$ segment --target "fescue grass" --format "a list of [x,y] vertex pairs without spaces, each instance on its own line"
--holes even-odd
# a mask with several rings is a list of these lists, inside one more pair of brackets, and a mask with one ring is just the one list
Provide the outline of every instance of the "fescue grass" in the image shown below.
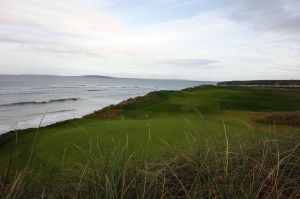
[[300,135],[298,127],[281,125],[256,123],[256,119],[262,115],[300,110],[300,89],[292,88],[265,88],[209,87],[191,88],[180,91],[170,91],[154,92],[142,97],[125,101],[118,105],[109,107],[81,119],[72,120],[47,127],[11,133],[0,140],[0,198],[6,198],[300,198]]
[[[140,153],[136,153],[129,150],[128,142],[111,142],[109,146],[104,148],[95,143],[90,145],[88,149],[78,148],[78,152],[84,156],[84,161],[67,166],[58,171],[53,171],[50,165],[43,163],[38,167],[28,164],[18,170],[9,172],[1,180],[1,198],[8,198],[296,198],[300,196],[300,150],[299,137],[280,139],[273,135],[249,138],[247,144],[237,137],[228,137],[228,130],[224,124],[224,136],[222,140],[212,137],[205,139],[200,136],[201,132],[195,132],[185,135],[189,146],[184,150],[174,147],[168,143],[160,158],[152,158],[148,156],[149,145],[146,145]],[[150,135],[148,140],[148,144],[152,143]],[[66,154],[62,154],[62,164]]]

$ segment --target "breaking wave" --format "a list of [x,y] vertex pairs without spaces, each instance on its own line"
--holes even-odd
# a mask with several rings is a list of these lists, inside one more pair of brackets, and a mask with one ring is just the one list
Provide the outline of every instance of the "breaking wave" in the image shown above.
[[47,104],[58,102],[74,101],[76,101],[80,99],[81,98],[64,98],[62,99],[57,99],[45,101],[35,101],[23,102],[19,102],[7,104],[0,105],[0,107],[14,106],[29,105]]

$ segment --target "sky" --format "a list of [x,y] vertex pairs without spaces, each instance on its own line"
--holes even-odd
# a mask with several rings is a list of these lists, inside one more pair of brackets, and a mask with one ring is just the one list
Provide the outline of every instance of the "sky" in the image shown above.
[[217,81],[232,80],[269,79],[300,79],[300,0],[165,0],[25,0],[0,0],[0,74],[38,74],[61,75],[102,75],[118,77],[168,79],[183,79]]

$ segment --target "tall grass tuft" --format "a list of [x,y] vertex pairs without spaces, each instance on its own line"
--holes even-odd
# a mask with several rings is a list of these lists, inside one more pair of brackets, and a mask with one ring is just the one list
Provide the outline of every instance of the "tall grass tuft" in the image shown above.
[[[110,198],[114,199],[151,198],[300,198],[300,137],[276,139],[276,136],[262,137],[256,137],[246,142],[242,142],[237,138],[228,138],[225,125],[224,126],[224,139],[219,141],[209,137],[205,140],[196,133],[187,134],[187,138],[189,145],[187,149],[167,151],[163,158],[147,158],[148,150],[138,153],[134,153],[128,149],[128,142],[111,142],[108,147],[101,147],[97,144],[91,144],[89,149],[77,148],[86,157],[84,162],[64,166],[62,170],[54,171],[50,169],[51,165],[42,162],[39,167],[33,166],[29,162],[23,167],[13,170],[9,166],[0,181],[1,198]],[[10,165],[15,163],[12,156]]]

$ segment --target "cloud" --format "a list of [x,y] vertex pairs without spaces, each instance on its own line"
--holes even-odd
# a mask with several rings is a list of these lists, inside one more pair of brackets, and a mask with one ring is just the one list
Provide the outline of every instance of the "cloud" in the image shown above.
[[[82,51],[95,51],[95,48],[103,46],[103,48],[112,45],[118,42],[113,42],[118,35],[128,35],[129,30],[123,23],[113,16],[95,10],[85,6],[84,1],[73,1],[81,4],[71,4],[64,1],[38,1],[30,0],[25,3],[23,1],[15,0],[10,1],[4,2],[0,9],[0,41],[10,43],[20,43],[27,46],[29,50],[36,49],[51,49],[63,52],[65,48],[69,49],[74,48],[74,51],[79,51],[76,49],[86,49]],[[89,52],[92,54],[96,52]]]
[[163,59],[158,62],[158,63],[168,65],[170,65],[182,67],[192,67],[209,68],[214,68],[210,65],[215,64],[220,62],[218,60],[204,59],[182,59],[174,58],[172,59]]
[[36,43],[40,43],[41,41],[34,39],[25,38],[13,36],[11,35],[6,35],[2,34],[1,36],[0,34],[0,42],[7,43],[28,44]]
[[299,34],[300,30],[300,0],[241,0],[237,1],[231,0],[224,0],[221,4],[224,8],[224,13],[228,15],[232,19],[239,22],[244,22],[250,24],[251,26],[260,30],[273,31],[278,33],[282,33],[291,34],[298,37],[299,40],[300,38]]
[[26,73],[30,67],[31,73],[46,73],[68,75],[76,75],[93,73],[102,75],[127,74],[150,78],[169,78],[176,77],[192,79],[207,80],[211,78],[228,79],[247,79],[263,77],[275,78],[300,76],[298,68],[300,61],[299,51],[300,47],[299,12],[299,1],[293,0],[243,0],[235,1],[231,0],[217,1],[211,3],[201,0],[190,0],[186,1],[176,0],[70,0],[66,1],[58,0],[49,1],[45,0],[11,0],[1,2],[0,13],[0,69],[2,73]]

